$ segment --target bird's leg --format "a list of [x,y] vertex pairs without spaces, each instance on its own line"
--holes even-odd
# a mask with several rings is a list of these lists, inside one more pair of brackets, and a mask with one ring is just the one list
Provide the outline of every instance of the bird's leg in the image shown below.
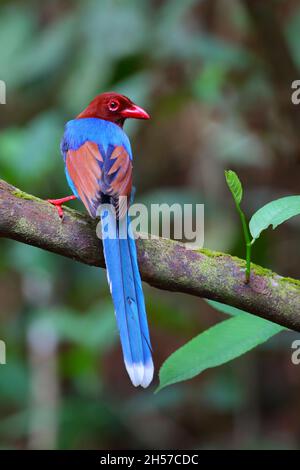
[[63,219],[64,214],[63,210],[62,205],[63,204],[72,200],[74,200],[78,198],[74,195],[72,195],[63,198],[57,199],[47,199],[47,203],[48,202],[53,205],[57,208],[58,214],[61,219]]

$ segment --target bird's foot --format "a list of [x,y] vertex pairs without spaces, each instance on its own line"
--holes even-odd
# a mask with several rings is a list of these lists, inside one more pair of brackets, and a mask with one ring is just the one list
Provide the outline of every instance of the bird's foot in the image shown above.
[[64,215],[64,210],[63,212],[62,204],[63,204],[72,200],[73,200],[77,199],[75,195],[71,195],[63,198],[57,199],[47,199],[47,203],[48,202],[56,207],[58,214],[61,219],[63,219]]

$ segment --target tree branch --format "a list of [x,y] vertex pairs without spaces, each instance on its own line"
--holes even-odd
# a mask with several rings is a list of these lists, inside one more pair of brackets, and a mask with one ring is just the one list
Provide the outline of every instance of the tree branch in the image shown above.
[[[188,293],[197,296],[216,300],[242,309],[300,332],[300,281],[280,276],[270,271],[255,265],[252,266],[251,279],[249,284],[245,285],[245,261],[227,254],[204,250],[193,250],[185,248],[183,244],[171,240],[158,238],[152,239],[144,239],[138,238],[137,245],[139,262],[142,279],[151,285],[166,290]],[[0,180],[0,236],[12,239],[50,251],[89,265],[105,267],[105,263],[100,242],[95,233],[97,222],[73,210],[66,208],[63,222],[59,219],[55,208],[48,203],[33,196],[27,194]]]

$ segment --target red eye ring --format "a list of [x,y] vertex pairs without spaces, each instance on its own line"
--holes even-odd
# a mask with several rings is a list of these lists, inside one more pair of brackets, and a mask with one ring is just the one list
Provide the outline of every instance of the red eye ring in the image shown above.
[[112,100],[109,104],[109,110],[113,112],[118,110],[119,106],[119,104],[116,100]]

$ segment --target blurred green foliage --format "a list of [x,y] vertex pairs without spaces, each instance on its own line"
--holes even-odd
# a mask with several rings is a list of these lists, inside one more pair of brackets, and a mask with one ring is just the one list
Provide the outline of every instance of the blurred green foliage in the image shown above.
[[[234,167],[241,176],[249,196],[245,211],[249,214],[268,201],[280,196],[299,192],[299,162],[287,117],[280,111],[277,85],[269,74],[268,60],[259,43],[260,36],[244,1],[232,0],[47,0],[43,2],[9,0],[0,2],[0,79],[7,82],[7,106],[0,106],[0,165],[1,177],[29,192],[45,198],[63,196],[68,191],[59,149],[64,123],[78,114],[97,93],[112,89],[128,95],[151,112],[151,123],[128,122],[126,129],[132,139],[135,158],[136,201],[205,202],[205,246],[243,255],[243,242],[223,177],[224,167]],[[290,362],[290,336],[269,346],[216,370],[207,372],[193,382],[169,388],[154,396],[153,388],[145,391],[132,389],[124,370],[113,312],[104,272],[10,241],[1,240],[0,287],[1,308],[0,337],[7,343],[7,365],[0,367],[0,448],[146,448],[299,447],[300,425],[292,419],[298,408],[300,382]],[[202,300],[174,293],[163,293],[145,286],[145,290],[157,369],[174,350],[222,318]],[[275,239],[266,237],[257,243],[254,261],[270,266],[283,274],[299,277],[299,224],[292,222],[277,230]],[[300,72],[299,33],[300,9],[291,1],[274,2],[291,59]],[[284,57],[278,57],[278,67],[284,71]]]

